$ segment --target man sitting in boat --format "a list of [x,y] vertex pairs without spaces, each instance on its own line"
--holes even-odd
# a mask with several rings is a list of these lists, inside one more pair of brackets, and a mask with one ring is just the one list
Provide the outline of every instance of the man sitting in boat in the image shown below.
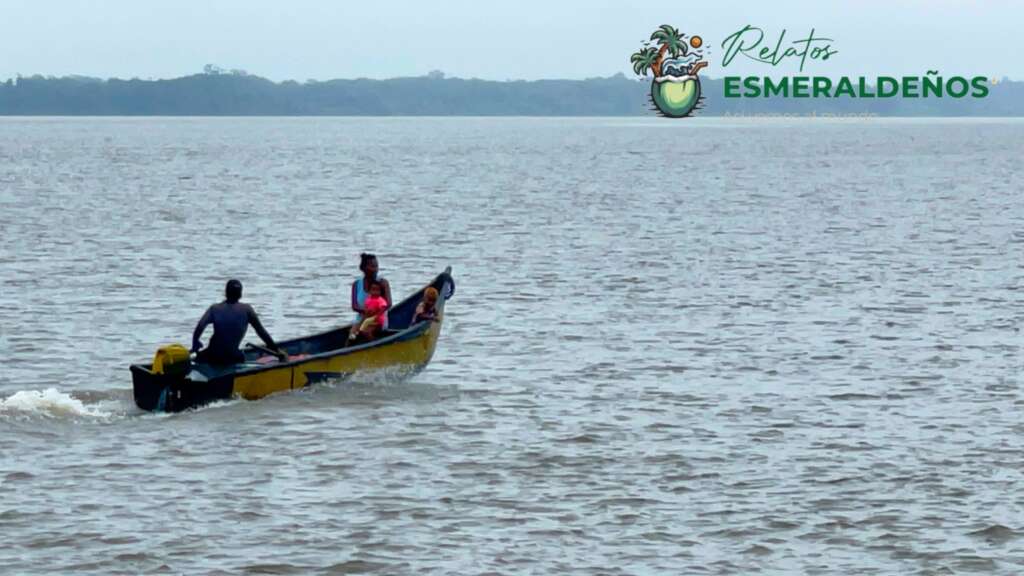
[[[381,295],[387,303],[387,308],[391,307],[393,303],[389,284],[387,280],[379,276],[379,264],[376,256],[368,253],[361,253],[359,268],[363,273],[363,277],[354,281],[351,290],[351,309],[357,313],[353,326],[354,334],[365,318],[365,304],[372,284],[376,282],[380,283],[382,291]],[[383,317],[383,324],[380,328],[388,328],[387,313]]]
[[[241,302],[242,290],[242,283],[235,278],[227,282],[225,289],[225,300],[208,308],[198,323],[193,334],[192,352],[196,352],[196,362],[223,365],[243,362],[245,358],[239,347],[250,323],[270,350],[275,351],[280,358],[287,358],[264,328],[252,306]],[[207,348],[203,349],[201,337],[206,327],[212,323],[215,328]]]

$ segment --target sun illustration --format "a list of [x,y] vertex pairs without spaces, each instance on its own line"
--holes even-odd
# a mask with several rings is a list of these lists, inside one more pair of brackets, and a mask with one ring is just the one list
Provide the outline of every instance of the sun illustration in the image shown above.
[[640,50],[629,57],[635,73],[640,76],[653,75],[649,100],[661,115],[672,118],[683,118],[691,115],[701,102],[701,86],[698,72],[709,64],[703,58],[702,48],[703,42],[701,36],[693,35],[687,40],[685,35],[671,25],[662,25],[650,35],[649,42],[645,42]]

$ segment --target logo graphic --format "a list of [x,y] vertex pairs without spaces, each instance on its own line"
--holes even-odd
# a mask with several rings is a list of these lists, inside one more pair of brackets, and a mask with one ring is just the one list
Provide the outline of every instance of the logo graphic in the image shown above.
[[653,76],[650,98],[656,110],[663,116],[674,118],[689,117],[702,100],[701,87],[697,72],[708,65],[703,59],[703,39],[696,35],[688,37],[669,25],[662,25],[651,34],[649,41],[644,42],[642,49],[631,55],[630,59],[634,72],[640,76],[647,77],[650,72]]

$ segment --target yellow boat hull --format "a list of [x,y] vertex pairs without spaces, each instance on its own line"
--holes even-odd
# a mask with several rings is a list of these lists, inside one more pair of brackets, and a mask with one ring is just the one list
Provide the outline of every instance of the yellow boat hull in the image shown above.
[[295,364],[287,364],[280,368],[266,370],[251,375],[234,377],[233,395],[249,400],[256,400],[275,393],[305,387],[324,380],[345,378],[355,373],[382,370],[393,371],[397,374],[410,374],[418,371],[427,365],[433,355],[442,325],[438,322],[433,324],[422,335],[386,346],[374,347],[348,354],[315,359]]

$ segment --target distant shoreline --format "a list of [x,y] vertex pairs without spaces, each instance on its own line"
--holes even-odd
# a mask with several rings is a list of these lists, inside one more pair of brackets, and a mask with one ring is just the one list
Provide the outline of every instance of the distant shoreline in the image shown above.
[[[621,75],[581,80],[525,80],[502,81],[449,78],[437,72],[427,76],[385,79],[343,79],[300,83],[293,81],[276,82],[250,74],[213,72],[163,80],[108,80],[75,76],[59,78],[23,77],[0,82],[0,116],[123,117],[588,117],[654,117],[649,99],[650,82]],[[723,98],[723,79],[701,76],[704,97],[698,117],[805,117],[809,116],[926,117],[1024,117],[1024,82],[1004,81],[993,85],[987,98],[897,99]]]

